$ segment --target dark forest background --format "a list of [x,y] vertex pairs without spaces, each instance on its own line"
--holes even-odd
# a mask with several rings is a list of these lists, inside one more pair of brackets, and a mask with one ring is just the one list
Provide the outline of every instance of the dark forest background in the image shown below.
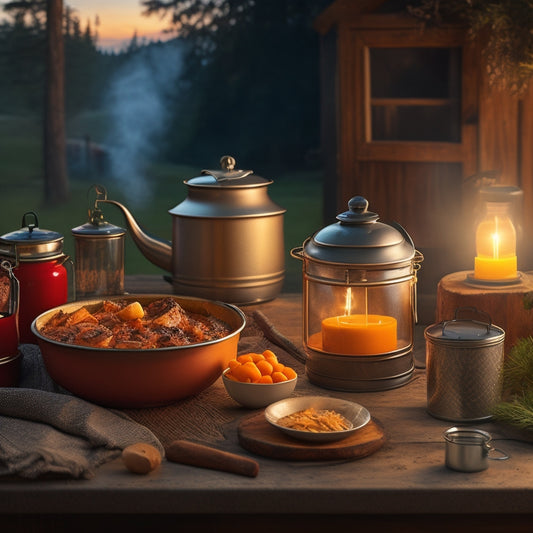
[[[218,168],[221,155],[234,155],[238,167],[274,180],[268,191],[273,200],[287,209],[285,224],[287,267],[298,279],[301,275],[301,262],[289,258],[288,251],[322,226],[322,176],[319,145],[319,37],[312,26],[315,17],[330,1],[271,0],[256,2],[249,0],[170,2],[167,9],[171,21],[167,40],[147,43],[134,35],[119,53],[100,49],[95,23],[81,23],[78,14],[65,3],[62,10],[61,32],[64,49],[64,102],[68,195],[56,203],[47,196],[45,155],[47,59],[47,31],[46,8],[59,0],[16,1],[0,3],[5,19],[0,25],[0,190],[4,199],[0,216],[0,235],[19,228],[23,213],[34,210],[39,216],[39,226],[65,235],[65,253],[73,254],[71,229],[86,222],[87,207],[92,205],[88,192],[94,182],[106,186],[108,196],[134,209],[135,216],[150,233],[170,240],[172,226],[168,210],[183,201],[187,192],[182,180],[197,176],[203,168]],[[126,243],[126,273],[153,273],[161,270],[148,262],[128,237]],[[139,10],[160,16],[163,3],[153,0],[139,2]],[[103,211],[107,220],[119,226],[126,225],[121,213],[110,208]]]
[[[312,27],[313,19],[330,1],[270,0],[266,2],[223,2],[225,11],[219,14],[216,22],[197,24],[198,15],[207,17],[211,2],[194,2],[185,9],[182,2],[174,2],[175,16],[167,42],[144,43],[134,36],[122,52],[107,52],[99,48],[96,30],[87,23],[83,28],[76,13],[65,4],[63,24],[65,55],[65,114],[70,136],[77,135],[110,148],[127,144],[120,136],[134,133],[147,144],[140,150],[150,157],[181,164],[218,164],[219,154],[232,153],[242,162],[262,169],[266,172],[306,168],[315,164],[319,141],[319,109],[318,36]],[[3,6],[8,19],[0,25],[0,115],[42,115],[45,77],[45,2],[10,2]],[[85,132],[71,128],[77,117],[89,113],[100,117],[102,123],[98,129],[88,123]],[[127,103],[140,122],[118,131],[112,121],[127,120]],[[162,2],[139,2],[139,10],[156,16],[163,8]],[[141,131],[131,132],[131,127],[145,129],[146,135]]]

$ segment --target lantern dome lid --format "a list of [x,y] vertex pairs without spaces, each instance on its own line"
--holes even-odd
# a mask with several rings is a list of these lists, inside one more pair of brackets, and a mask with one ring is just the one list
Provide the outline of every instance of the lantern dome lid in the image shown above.
[[414,257],[416,251],[412,240],[403,227],[396,223],[387,224],[378,221],[379,215],[368,210],[369,203],[363,196],[355,196],[348,203],[348,210],[336,216],[338,221],[320,230],[307,240],[304,246],[304,252],[307,257],[318,261],[347,264],[372,265],[385,265],[411,261]]
[[491,186],[484,187],[479,190],[481,200],[487,202],[503,202],[501,203],[509,202],[516,200],[520,201],[523,196],[523,191],[519,187],[511,185],[489,185]]

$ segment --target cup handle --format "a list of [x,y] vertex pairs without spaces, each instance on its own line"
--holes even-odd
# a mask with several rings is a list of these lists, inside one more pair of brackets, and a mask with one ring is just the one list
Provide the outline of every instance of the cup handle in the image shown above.
[[[488,453],[488,459],[495,460],[506,460],[510,458],[510,456],[502,450],[498,448],[490,447],[490,449]],[[499,456],[490,456],[491,452],[496,452],[500,454]]]

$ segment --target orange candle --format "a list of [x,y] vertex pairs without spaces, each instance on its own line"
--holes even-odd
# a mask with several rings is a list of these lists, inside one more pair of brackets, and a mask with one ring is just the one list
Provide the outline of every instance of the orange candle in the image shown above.
[[322,345],[325,352],[347,355],[373,355],[390,352],[397,348],[397,320],[391,316],[377,315],[354,314],[327,318],[322,321]]

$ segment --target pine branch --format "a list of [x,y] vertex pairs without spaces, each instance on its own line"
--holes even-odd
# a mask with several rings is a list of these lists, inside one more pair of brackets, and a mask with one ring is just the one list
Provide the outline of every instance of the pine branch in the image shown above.
[[502,402],[495,406],[492,412],[495,419],[523,430],[533,430],[533,392],[529,391],[520,397],[515,397],[512,401],[506,402]]

